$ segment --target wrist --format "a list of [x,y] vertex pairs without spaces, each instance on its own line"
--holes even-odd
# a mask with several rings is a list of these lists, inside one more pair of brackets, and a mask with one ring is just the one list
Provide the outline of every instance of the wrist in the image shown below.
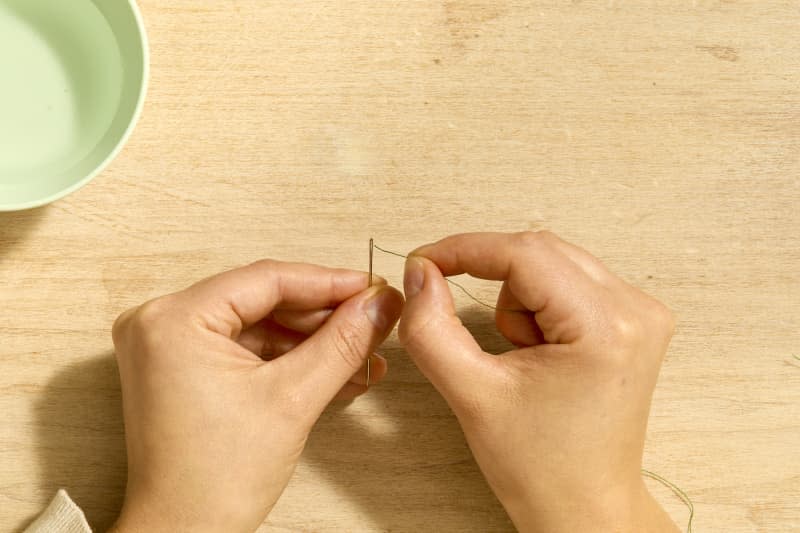
[[641,532],[646,533],[677,533],[678,529],[666,513],[650,494],[644,483],[640,482],[629,488],[598,491],[592,494],[580,495],[580,491],[570,492],[555,491],[543,498],[527,497],[504,499],[503,504],[516,527],[521,533],[564,533],[578,531],[591,531],[599,533]]
[[208,515],[201,516],[192,510],[191,506],[177,507],[172,507],[155,503],[149,504],[142,502],[133,503],[126,501],[114,525],[109,529],[109,533],[165,533],[179,531],[191,531],[195,533],[216,533],[242,531],[240,532],[251,531],[255,528],[236,527],[237,521],[232,517]]
[[143,516],[120,515],[116,522],[109,528],[108,533],[163,533],[179,531],[189,531],[203,533],[219,533],[230,530],[223,527],[218,527],[208,524],[198,524],[194,522],[178,519],[172,520],[168,520],[161,517]]

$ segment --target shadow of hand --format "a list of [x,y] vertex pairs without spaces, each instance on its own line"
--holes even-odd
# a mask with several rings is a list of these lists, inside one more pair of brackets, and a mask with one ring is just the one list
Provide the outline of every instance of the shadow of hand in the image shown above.
[[[513,526],[485,482],[467,446],[458,423],[445,401],[409,360],[404,350],[394,340],[381,350],[391,362],[391,372],[385,381],[349,406],[333,405],[323,414],[309,438],[303,460],[337,484],[354,501],[380,530],[407,531],[514,531]],[[60,488],[66,488],[97,530],[106,530],[117,516],[125,494],[126,459],[119,379],[114,355],[110,352],[62,370],[49,382],[35,409],[37,453],[41,459],[37,491],[48,499]],[[464,321],[485,349],[499,352],[508,345],[496,332],[487,312],[464,313]]]
[[35,408],[36,434],[36,450],[40,460],[40,472],[36,490],[50,499],[59,488],[65,488],[76,503],[82,508],[93,527],[99,531],[104,531],[113,523],[120,509],[124,495],[126,476],[126,459],[119,379],[114,355],[110,352],[63,369],[49,382]]
[[[348,406],[332,405],[321,417],[309,439],[303,458],[313,468],[320,471],[345,493],[345,497],[355,501],[368,519],[363,530],[373,527],[381,531],[514,531],[513,525],[489,488],[472,457],[457,420],[441,396],[416,368],[395,339],[383,346],[380,352],[390,360],[390,373],[382,383]],[[465,312],[462,319],[486,351],[504,351],[511,347],[496,331],[490,312]]]

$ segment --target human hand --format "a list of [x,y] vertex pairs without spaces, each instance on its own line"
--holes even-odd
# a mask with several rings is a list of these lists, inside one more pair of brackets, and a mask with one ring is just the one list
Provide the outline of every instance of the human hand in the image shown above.
[[[121,532],[134,531],[253,531],[261,524],[287,484],[313,424],[333,397],[351,398],[366,391],[363,363],[394,327],[403,306],[403,296],[380,279],[369,290],[367,273],[269,261],[263,261],[207,279],[179,293],[159,298],[123,314],[114,325],[113,334],[121,379],[128,460],[128,481],[124,506],[114,530]],[[377,381],[386,373],[386,360],[372,355],[370,383]]]
[[[625,532],[676,531],[675,526],[648,492],[639,474],[652,392],[674,327],[672,314],[665,306],[610,273],[595,257],[547,232],[514,234],[482,233],[452,236],[412,252],[407,261],[404,281],[407,303],[399,327],[400,338],[413,360],[448,402],[463,427],[467,441],[485,477],[519,530],[532,532],[619,531]],[[482,279],[503,280],[495,314],[497,329],[519,349],[497,356],[484,353],[457,317],[445,277],[466,272]]]

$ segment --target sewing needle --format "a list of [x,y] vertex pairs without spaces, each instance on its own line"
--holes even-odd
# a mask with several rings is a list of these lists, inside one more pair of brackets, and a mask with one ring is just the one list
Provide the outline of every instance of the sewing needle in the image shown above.
[[[368,287],[371,287],[373,282],[373,248],[374,250],[373,238],[369,238],[369,274]],[[366,363],[366,386],[368,389],[370,382],[370,372],[371,368],[370,361],[370,356],[368,356]]]

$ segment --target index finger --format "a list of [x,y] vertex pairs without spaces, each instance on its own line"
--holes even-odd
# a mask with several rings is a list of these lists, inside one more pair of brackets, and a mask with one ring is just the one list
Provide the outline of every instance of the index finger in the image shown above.
[[559,238],[548,232],[533,232],[511,233],[483,232],[459,234],[447,237],[435,243],[414,250],[410,255],[420,255],[432,260],[446,277],[466,273],[477,278],[507,281],[509,287],[516,297],[531,311],[541,311],[554,295],[559,296],[573,288],[584,291],[588,289],[589,281],[584,271],[555,246]]
[[[368,273],[354,270],[328,268],[309,264],[263,260],[203,280],[183,291],[182,296],[188,300],[193,309],[197,309],[207,326],[222,334],[232,337],[262,319],[275,309],[308,310],[335,307],[352,296],[368,288]],[[373,276],[373,282],[386,283],[384,279]]]

